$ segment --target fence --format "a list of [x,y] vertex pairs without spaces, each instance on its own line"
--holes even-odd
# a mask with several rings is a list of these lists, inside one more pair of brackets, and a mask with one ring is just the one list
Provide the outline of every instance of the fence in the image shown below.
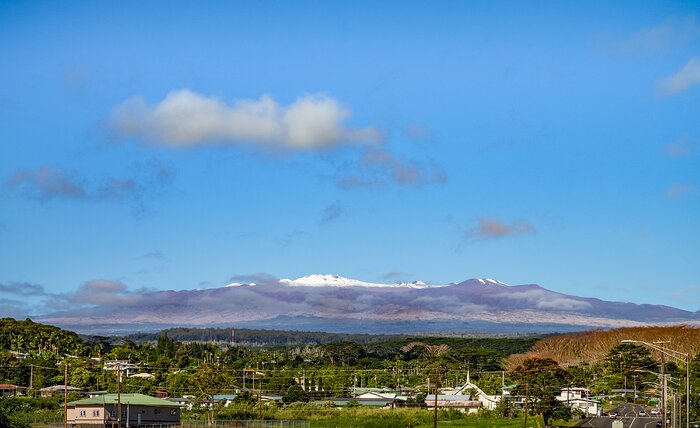
[[310,428],[310,421],[304,420],[216,420],[211,426],[205,421],[181,421],[180,428]]
[[[179,425],[167,424],[146,424],[138,425],[138,428],[309,428],[311,422],[304,420],[218,420],[210,425],[205,421],[182,421]],[[77,425],[69,424],[70,427],[85,428],[112,428],[110,424],[103,425],[101,424],[81,424]],[[64,428],[63,424],[49,424],[47,428]],[[135,424],[131,428],[137,428]]]

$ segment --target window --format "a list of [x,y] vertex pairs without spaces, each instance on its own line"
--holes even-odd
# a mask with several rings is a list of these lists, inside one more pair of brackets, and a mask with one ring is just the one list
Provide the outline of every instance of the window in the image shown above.
[[157,408],[155,409],[154,410],[154,414],[157,414],[155,415],[161,414],[161,409]]
[[171,409],[170,413],[172,414],[170,415],[177,415],[177,409]]
[[80,410],[79,416],[82,417],[86,417],[86,412],[87,414],[86,410]]
[[124,408],[121,412],[121,414],[122,418],[126,418],[127,414],[127,412]]
[[94,417],[99,417],[100,415],[100,411],[98,410],[93,410],[92,415]]

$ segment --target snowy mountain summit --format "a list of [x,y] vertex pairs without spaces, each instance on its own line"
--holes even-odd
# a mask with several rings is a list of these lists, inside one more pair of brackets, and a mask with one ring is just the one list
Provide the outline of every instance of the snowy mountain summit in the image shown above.
[[280,283],[286,284],[290,286],[325,287],[381,287],[385,288],[390,287],[413,288],[426,288],[430,286],[420,281],[408,282],[402,282],[390,284],[365,282],[358,280],[345,278],[336,274],[312,274],[294,280],[288,279],[281,279]]
[[493,285],[508,286],[508,284],[502,282],[491,278],[478,278],[475,280],[481,283],[481,284],[488,285]]

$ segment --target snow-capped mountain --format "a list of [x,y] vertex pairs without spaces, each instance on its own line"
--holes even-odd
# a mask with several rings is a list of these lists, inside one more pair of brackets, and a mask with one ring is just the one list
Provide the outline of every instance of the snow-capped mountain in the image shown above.
[[420,281],[392,283],[388,284],[382,283],[374,283],[345,278],[336,274],[312,274],[294,280],[288,279],[281,279],[280,283],[292,286],[323,287],[378,287],[425,288],[430,286]]
[[477,278],[444,285],[430,285],[420,282],[386,284],[355,280],[336,275],[313,274],[292,280],[266,277],[245,283],[234,282],[222,287],[198,290],[137,292],[116,294],[109,303],[81,307],[35,318],[40,321],[68,327],[78,331],[100,332],[100,326],[122,325],[122,332],[177,326],[239,326],[326,331],[363,332],[395,332],[462,331],[497,332],[547,332],[671,323],[700,324],[700,314],[660,305],[649,305],[607,301],[558,293],[533,284],[509,285],[492,278]]

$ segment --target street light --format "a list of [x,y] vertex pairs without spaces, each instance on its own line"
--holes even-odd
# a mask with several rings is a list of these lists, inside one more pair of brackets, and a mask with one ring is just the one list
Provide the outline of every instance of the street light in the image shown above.
[[[623,343],[639,343],[648,347],[661,353],[662,357],[661,373],[664,374],[665,368],[664,356],[667,356],[686,365],[686,428],[690,428],[689,407],[690,409],[690,387],[689,383],[690,365],[690,354],[681,352],[662,346],[657,343],[651,343],[638,340],[627,339],[620,342]],[[663,382],[663,394],[664,406],[666,403],[666,379],[664,375]],[[663,426],[665,428],[666,426],[666,414],[664,409],[664,416],[662,420]]]

